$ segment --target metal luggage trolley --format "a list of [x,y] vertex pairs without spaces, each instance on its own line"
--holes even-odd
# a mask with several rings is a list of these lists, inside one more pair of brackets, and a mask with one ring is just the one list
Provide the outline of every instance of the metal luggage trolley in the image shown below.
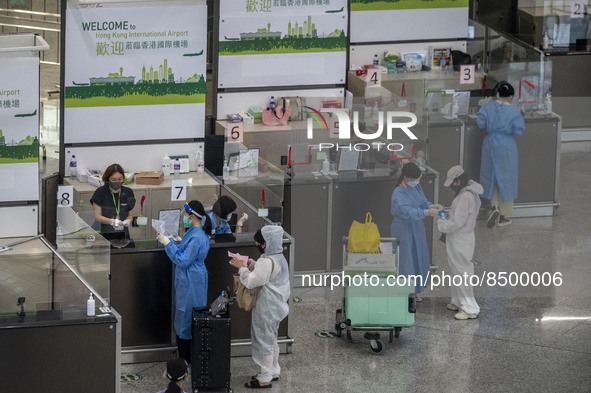
[[[364,338],[369,340],[371,350],[375,353],[380,353],[384,347],[379,331],[389,332],[389,342],[392,343],[394,337],[398,338],[402,328],[414,326],[416,305],[414,293],[415,289],[415,282],[411,279],[402,278],[397,280],[399,268],[399,238],[381,238],[380,242],[391,242],[396,245],[392,254],[370,253],[347,253],[347,237],[343,237],[343,265],[344,275],[350,277],[350,285],[344,287],[343,308],[336,311],[335,322],[335,329],[339,338],[345,330],[348,341],[352,341],[351,331],[366,331]],[[361,278],[361,283],[369,285],[355,285]],[[372,276],[371,281],[366,278]]]

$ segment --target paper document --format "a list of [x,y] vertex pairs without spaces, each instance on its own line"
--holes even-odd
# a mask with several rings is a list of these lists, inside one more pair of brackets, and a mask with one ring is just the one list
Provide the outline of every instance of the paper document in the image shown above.
[[152,219],[152,226],[154,230],[158,233],[164,233],[165,235],[165,222],[160,220]]
[[228,256],[232,258],[235,258],[241,261],[244,267],[247,267],[249,258],[248,256],[244,256],[238,253],[233,253],[229,251],[228,252]]

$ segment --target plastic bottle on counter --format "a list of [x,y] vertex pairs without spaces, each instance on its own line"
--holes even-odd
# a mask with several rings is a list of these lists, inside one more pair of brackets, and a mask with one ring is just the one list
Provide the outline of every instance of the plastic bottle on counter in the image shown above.
[[180,177],[180,165],[181,167],[180,161],[177,157],[174,161],[173,167],[174,173],[174,179],[179,179]]
[[91,317],[94,316],[95,316],[95,300],[92,293],[90,293],[90,295],[87,301],[87,316]]
[[204,164],[203,153],[202,151],[198,151],[197,154],[197,172],[200,173],[204,173]]
[[229,178],[229,167],[227,159],[224,159],[223,166],[223,180],[228,180]]
[[375,66],[379,65],[379,58],[377,54],[374,54],[373,61],[373,65]]
[[274,110],[276,108],[276,104],[275,97],[273,96],[271,96],[269,107],[269,109]]
[[547,32],[544,32],[542,47],[542,49],[548,49],[549,47],[549,38]]
[[551,96],[548,92],[545,97],[545,112],[549,114],[551,114],[553,109],[552,107],[552,103]]
[[70,179],[77,179],[77,160],[75,155],[72,155],[69,165],[69,173]]
[[321,173],[324,175],[328,175],[330,172],[330,163],[327,157],[325,157],[323,162],[322,165]]
[[452,118],[458,118],[459,108],[459,106],[457,100],[454,100],[452,106]]
[[171,171],[170,165],[171,163],[170,156],[169,158],[168,154],[164,154],[166,155],[162,158],[162,171],[165,176],[166,176],[170,175]]

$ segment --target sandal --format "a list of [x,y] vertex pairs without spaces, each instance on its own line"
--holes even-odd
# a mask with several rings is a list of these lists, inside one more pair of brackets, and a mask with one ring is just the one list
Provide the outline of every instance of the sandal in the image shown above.
[[245,383],[245,387],[248,388],[256,389],[265,388],[271,388],[272,386],[272,384],[270,383],[266,385],[261,385],[259,381],[256,379],[255,379]]
[[[254,375],[251,378],[251,380],[256,380],[258,376],[258,374]],[[272,380],[274,382],[279,380],[279,377],[273,377]]]

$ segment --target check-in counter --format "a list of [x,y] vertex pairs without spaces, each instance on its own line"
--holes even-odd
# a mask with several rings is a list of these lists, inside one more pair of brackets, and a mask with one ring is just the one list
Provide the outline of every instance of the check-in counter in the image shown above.
[[[174,314],[174,287],[173,283],[174,267],[161,245],[151,240],[135,240],[135,248],[113,249],[111,255],[111,304],[121,315],[123,320],[122,333],[122,359],[124,363],[162,360],[170,358],[176,349],[173,324]],[[216,236],[211,242],[211,247],[205,262],[209,274],[208,291],[208,303],[210,304],[224,291],[233,290],[233,275],[237,270],[228,264],[228,251],[235,252],[257,259],[260,254],[256,248],[253,238],[254,233],[243,233],[230,236],[226,235]],[[232,347],[232,356],[250,355],[250,337],[251,313],[240,309],[235,305],[230,306]],[[289,334],[288,326],[289,316],[279,325],[279,340],[281,353],[290,353],[292,340]],[[284,255],[290,263],[291,241],[287,236],[284,240]]]

